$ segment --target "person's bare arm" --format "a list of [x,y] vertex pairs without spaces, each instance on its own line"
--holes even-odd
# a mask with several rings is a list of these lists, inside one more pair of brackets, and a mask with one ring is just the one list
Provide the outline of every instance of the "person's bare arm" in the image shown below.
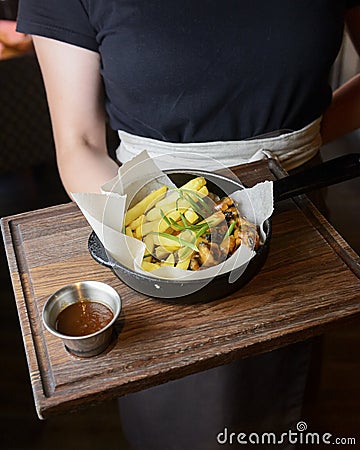
[[118,166],[108,155],[106,144],[106,128],[102,84],[99,70],[100,62],[99,55],[95,52],[57,41],[42,37],[34,36],[33,40],[44,80],[50,112],[56,149],[59,172],[64,186],[67,192],[98,192],[101,185],[116,175]]
[[[360,127],[360,74],[357,74],[347,82],[336,90],[333,95],[333,99],[331,104],[323,116],[321,131],[323,144],[330,142]],[[360,56],[360,7],[356,7],[349,10],[346,17],[347,30],[357,52]]]

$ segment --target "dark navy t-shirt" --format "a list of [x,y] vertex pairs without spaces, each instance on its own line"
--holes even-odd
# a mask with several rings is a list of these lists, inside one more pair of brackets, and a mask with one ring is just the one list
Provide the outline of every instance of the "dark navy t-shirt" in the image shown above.
[[138,135],[171,142],[194,142],[244,139],[280,129],[299,129],[321,115],[331,100],[331,90],[328,83],[329,72],[342,43],[344,9],[360,4],[360,0],[180,0],[20,0],[18,30],[26,33],[45,36],[99,52],[101,56],[101,68],[106,94],[106,105],[112,127]]

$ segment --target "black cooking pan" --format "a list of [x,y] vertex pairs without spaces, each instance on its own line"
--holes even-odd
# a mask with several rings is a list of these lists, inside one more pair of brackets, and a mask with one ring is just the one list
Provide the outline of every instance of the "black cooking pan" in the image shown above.
[[[266,237],[264,243],[260,246],[255,255],[247,265],[232,271],[231,276],[227,273],[203,280],[179,280],[155,278],[154,276],[136,272],[114,260],[106,251],[94,232],[90,235],[88,243],[89,250],[94,259],[101,264],[111,268],[117,277],[134,290],[152,297],[172,300],[191,301],[211,301],[225,296],[238,290],[257,274],[263,265],[268,254],[271,238],[271,218],[264,222],[264,229]],[[360,154],[349,154],[304,170],[296,174],[288,176],[273,182],[274,202],[278,202],[309,191],[334,184],[356,177],[360,175]],[[240,181],[219,174],[198,170],[170,170],[165,172],[176,185],[180,186],[196,176],[202,176],[206,178],[209,191],[221,196],[230,194],[244,187]]]

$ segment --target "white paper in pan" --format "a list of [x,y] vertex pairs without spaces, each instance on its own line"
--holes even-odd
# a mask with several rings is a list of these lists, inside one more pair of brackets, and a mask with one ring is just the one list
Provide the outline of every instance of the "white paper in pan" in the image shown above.
[[[141,268],[141,263],[146,249],[144,243],[132,237],[127,236],[122,232],[125,213],[129,205],[135,203],[152,191],[165,184],[173,187],[172,182],[149,155],[144,151],[120,167],[117,176],[102,186],[101,193],[73,193],[73,198],[108,253],[115,260],[134,271],[144,273],[155,278],[178,279],[200,279],[211,278],[219,274],[226,273],[248,264],[255,252],[242,244],[233,255],[225,261],[215,266],[198,271],[181,270],[175,267],[163,267],[151,272],[144,272]],[[260,234],[264,237],[262,230],[263,224],[273,213],[273,193],[272,182],[264,181],[251,188],[241,189],[230,195],[238,203],[240,213],[250,221],[257,224],[260,230]]]

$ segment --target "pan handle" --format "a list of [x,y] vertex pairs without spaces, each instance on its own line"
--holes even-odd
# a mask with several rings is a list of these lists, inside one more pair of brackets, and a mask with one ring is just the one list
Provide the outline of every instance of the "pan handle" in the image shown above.
[[325,162],[297,173],[277,180],[273,182],[274,196],[274,202],[279,201],[317,189],[328,186],[360,176],[360,153],[351,153]]

